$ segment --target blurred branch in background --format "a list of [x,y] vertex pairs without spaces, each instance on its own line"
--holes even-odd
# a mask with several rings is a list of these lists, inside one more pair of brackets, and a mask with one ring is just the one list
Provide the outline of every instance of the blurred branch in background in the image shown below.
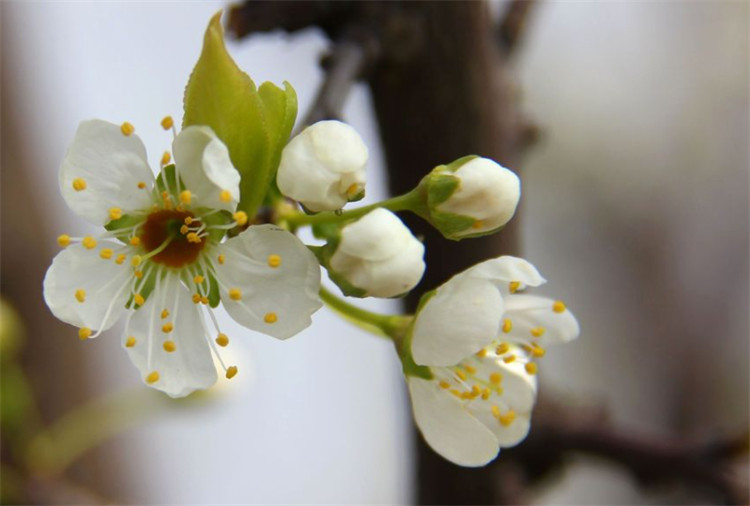
[[[524,150],[536,139],[536,130],[519,111],[518,88],[512,63],[535,3],[528,1],[509,2],[499,23],[494,23],[484,2],[334,2],[324,0],[309,2],[247,2],[231,9],[228,27],[238,38],[279,28],[291,32],[314,26],[322,29],[333,43],[325,64],[326,76],[304,124],[323,119],[340,118],[347,93],[358,79],[370,84],[394,194],[399,194],[414,186],[427,169],[471,152],[491,157],[518,171]],[[539,404],[530,436],[522,445],[501,455],[496,461],[482,469],[461,469],[439,458],[419,438],[417,502],[433,504],[517,504],[528,500],[527,488],[564,466],[571,455],[582,454],[614,462],[644,486],[678,483],[695,492],[728,504],[743,504],[747,499],[747,482],[730,475],[737,458],[747,458],[748,434],[698,443],[676,437],[668,438],[633,434],[604,422],[601,415],[568,408],[548,395]],[[473,241],[470,249],[447,243],[417,221],[407,222],[411,229],[425,237],[429,269],[423,281],[423,289],[433,288],[463,267],[492,256],[518,253],[518,216],[498,237]],[[418,299],[417,294],[406,302],[412,309]]]

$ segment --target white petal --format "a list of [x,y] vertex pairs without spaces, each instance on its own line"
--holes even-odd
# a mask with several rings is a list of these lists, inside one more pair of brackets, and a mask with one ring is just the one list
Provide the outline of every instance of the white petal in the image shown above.
[[308,127],[290,141],[283,151],[277,175],[277,184],[283,194],[299,201],[312,211],[331,211],[341,208],[348,200],[348,189],[353,184],[362,189],[365,181],[365,167],[368,157],[368,151],[361,138],[351,126],[338,121],[322,121]]
[[461,275],[481,278],[489,280],[499,284],[505,294],[507,291],[507,285],[511,282],[518,282],[523,286],[539,286],[545,283],[546,281],[531,263],[521,258],[510,256],[502,256],[497,258],[484,261],[464,271]]
[[[190,126],[181,131],[173,142],[173,150],[177,171],[185,185],[194,195],[195,205],[216,209],[221,209],[233,212],[236,208],[240,198],[239,186],[240,182],[240,174],[232,164],[228,150],[224,144],[208,126]],[[222,198],[222,192],[228,192],[230,199]]]
[[[319,298],[320,280],[320,267],[315,257],[297,237],[287,231],[272,225],[260,225],[250,227],[238,236],[230,239],[215,249],[216,255],[223,254],[225,258],[224,264],[215,263],[216,272],[221,285],[221,299],[227,311],[236,321],[249,328],[280,339],[291,337],[310,325],[311,315],[322,306]],[[232,300],[228,292],[232,287],[241,291],[241,300]],[[272,267],[271,256],[280,258],[280,265]]]
[[354,262],[348,265],[342,263],[336,266],[335,270],[344,274],[352,284],[365,290],[367,296],[387,298],[397,296],[409,291],[417,285],[421,279],[425,269],[423,243],[416,241],[409,241],[401,251],[389,258],[381,261],[362,262],[361,260],[347,257]]
[[[510,319],[512,326],[510,334],[501,334],[501,339],[505,339],[523,343],[534,342],[543,346],[571,341],[579,336],[580,330],[579,325],[575,317],[569,310],[565,309],[561,312],[554,312],[553,307],[555,301],[544,297],[522,294],[516,294],[505,297],[506,308],[504,318]],[[536,337],[532,336],[532,329],[543,329],[543,335]]]
[[[124,136],[120,126],[100,120],[88,120],[80,124],[70,147],[62,163],[59,175],[59,182],[62,194],[67,204],[76,214],[96,224],[102,225],[110,220],[110,209],[117,208],[125,213],[148,208],[151,203],[150,189],[154,179],[153,174],[148,166],[145,147],[137,135]],[[81,189],[80,181],[85,182],[85,188]],[[74,189],[74,180],[79,189]],[[144,183],[143,188],[139,188],[139,183]]]
[[[118,266],[113,259],[106,260],[100,257],[102,247],[117,247],[115,244],[101,244],[98,248],[88,250],[80,244],[70,246],[58,253],[45,276],[43,284],[45,302],[56,317],[64,322],[80,327],[87,327],[92,330],[105,330],[112,326],[123,313],[125,305],[130,295],[130,288],[132,280],[132,268],[127,264]],[[75,297],[78,290],[84,290],[79,294],[83,299],[82,303]]]
[[408,244],[417,240],[410,231],[394,213],[382,208],[377,208],[356,221],[345,226],[341,232],[341,240],[336,251],[366,260],[374,261],[387,259],[398,253]]
[[[124,346],[130,336],[135,339],[135,346],[125,347],[133,363],[139,370],[144,381],[155,370],[159,376],[158,380],[148,385],[165,393],[172,397],[183,397],[198,389],[208,388],[216,382],[217,375],[210,349],[205,335],[203,317],[200,311],[200,306],[193,303],[188,289],[180,283],[176,275],[170,275],[160,281],[159,289],[153,291],[143,306],[136,310],[126,334],[122,337]],[[166,352],[163,346],[166,340],[174,341],[176,348],[174,352]],[[163,325],[168,323],[173,324],[173,330],[168,333],[163,332]],[[160,318],[163,309],[169,310],[169,316],[164,319]]]
[[412,351],[415,362],[423,365],[448,366],[456,364],[466,357],[478,351],[495,339],[503,312],[503,299],[493,284],[481,279],[463,276],[456,276],[440,287],[435,294],[423,307],[417,315],[412,337]]
[[407,380],[411,397],[415,421],[426,441],[437,453],[458,465],[473,467],[485,465],[496,457],[499,450],[497,439],[487,427],[465,410],[460,401],[439,388],[436,382],[408,376]]

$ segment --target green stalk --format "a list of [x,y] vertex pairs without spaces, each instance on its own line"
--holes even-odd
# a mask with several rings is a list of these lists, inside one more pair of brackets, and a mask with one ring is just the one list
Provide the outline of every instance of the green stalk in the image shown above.
[[320,292],[320,296],[324,303],[347,320],[363,329],[376,335],[390,339],[398,343],[403,337],[406,329],[411,321],[412,316],[390,315],[386,315],[372,312],[353,305],[343,299],[336,296],[326,289],[321,287]]

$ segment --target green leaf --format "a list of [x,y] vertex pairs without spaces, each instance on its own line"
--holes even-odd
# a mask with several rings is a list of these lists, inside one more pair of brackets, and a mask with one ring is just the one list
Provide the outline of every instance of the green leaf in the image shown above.
[[228,148],[232,162],[241,175],[241,197],[239,208],[247,213],[251,221],[269,192],[278,194],[275,184],[275,176],[282,148],[286,144],[296,117],[297,107],[296,95],[292,87],[286,82],[284,90],[271,83],[264,83],[258,90],[250,77],[239,68],[228,53],[225,46],[219,11],[211,20],[205,33],[203,49],[189,80],[185,91],[183,128],[192,125],[208,125]]

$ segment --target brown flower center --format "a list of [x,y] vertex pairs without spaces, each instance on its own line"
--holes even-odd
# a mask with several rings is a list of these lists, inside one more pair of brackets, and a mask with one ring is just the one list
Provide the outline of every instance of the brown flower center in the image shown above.
[[193,213],[187,211],[162,210],[151,213],[142,228],[141,243],[146,251],[150,252],[160,247],[166,241],[171,238],[169,244],[157,254],[151,257],[152,261],[171,267],[178,268],[196,261],[205,244],[205,239],[198,242],[190,242],[180,230],[185,224],[185,218],[191,218],[190,228],[194,230],[201,226],[201,221],[194,219]]

